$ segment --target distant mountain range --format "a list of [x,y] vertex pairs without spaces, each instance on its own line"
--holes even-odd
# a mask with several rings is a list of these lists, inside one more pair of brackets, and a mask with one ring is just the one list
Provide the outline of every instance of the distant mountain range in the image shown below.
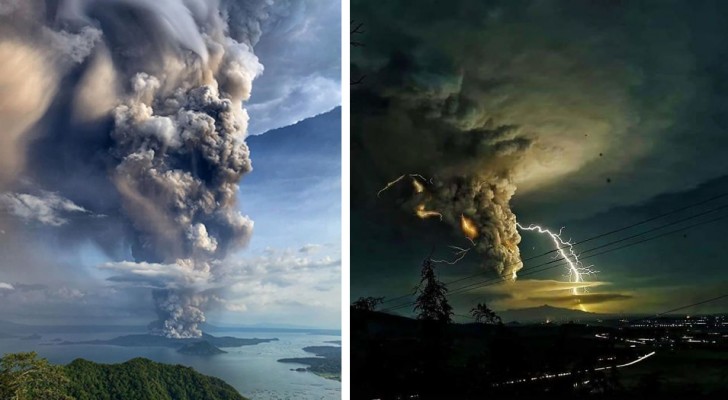
[[63,333],[86,333],[90,332],[101,333],[117,332],[121,333],[138,332],[146,332],[147,328],[142,325],[50,325],[42,325],[24,324],[0,320],[0,338],[4,336],[15,336],[25,334]]
[[200,327],[203,331],[212,332],[279,332],[302,333],[328,335],[337,336],[341,335],[341,329],[331,329],[304,327],[295,325],[277,324],[259,324],[251,325],[229,326],[211,325],[213,324],[203,323]]
[[331,176],[340,176],[341,133],[341,108],[338,107],[330,111],[299,122],[293,125],[269,131],[265,134],[247,137],[246,141],[251,150],[251,155],[254,172],[247,175],[242,182],[243,186],[259,183],[268,183],[272,180],[283,178],[293,178],[304,179],[312,177]]
[[[90,332],[101,333],[110,333],[114,332],[123,333],[129,333],[133,332],[144,333],[148,331],[147,327],[142,325],[39,325],[23,324],[7,321],[0,320],[0,339],[5,338],[15,338],[32,334],[71,333],[86,333]],[[200,326],[204,331],[225,332],[284,332],[301,333],[320,334],[337,336],[341,335],[341,330],[334,329],[311,328],[292,325],[277,325],[273,324],[269,325],[264,324],[241,326],[218,326],[205,323]]]
[[[571,309],[555,307],[548,305],[544,305],[536,307],[503,310],[494,312],[501,317],[503,323],[507,324],[511,323],[524,324],[528,324],[550,322],[558,323],[573,322],[582,322],[595,321],[601,319],[614,318],[615,315],[594,313]],[[385,323],[388,326],[397,326],[399,330],[410,325],[410,321],[414,318],[393,314],[376,312],[376,321]],[[461,322],[466,324],[473,321],[457,319]]]
[[[268,151],[272,155],[286,153],[300,153],[302,144],[309,146],[308,152],[324,151],[324,149],[340,149],[341,143],[340,135],[341,125],[341,107],[336,107],[329,111],[310,118],[305,119],[295,124],[272,130],[260,135],[249,136],[246,140],[250,146],[260,146],[260,151]],[[281,151],[282,147],[289,151]],[[293,136],[297,140],[292,140]]]
[[510,309],[496,312],[501,318],[504,323],[509,323],[516,322],[521,323],[548,322],[590,321],[610,317],[610,315],[594,313],[571,309],[555,307],[546,305],[536,307],[516,309]]
[[223,337],[218,337],[203,333],[202,338],[169,338],[162,336],[147,334],[138,334],[121,336],[107,340],[97,340],[73,342],[69,341],[65,341],[57,344],[66,345],[82,344],[97,345],[111,345],[127,347],[172,347],[179,348],[186,344],[205,342],[217,347],[238,347],[250,345],[254,345],[279,340],[276,338],[269,338],[265,339],[253,338],[239,338],[227,336]]

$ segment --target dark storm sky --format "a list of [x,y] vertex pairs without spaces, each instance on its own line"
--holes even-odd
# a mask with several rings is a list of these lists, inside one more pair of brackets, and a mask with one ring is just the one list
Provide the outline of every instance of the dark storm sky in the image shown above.
[[[458,170],[463,154],[439,143],[438,135],[448,135],[452,142],[481,126],[512,126],[531,146],[505,167],[497,161],[481,164],[508,170],[516,189],[510,205],[520,224],[538,223],[557,230],[565,225],[564,236],[579,241],[728,192],[728,21],[728,5],[720,1],[419,1],[374,2],[359,0],[352,3],[352,19],[364,24],[365,33],[354,37],[365,45],[352,48],[352,77],[366,76],[362,83],[352,88],[352,298],[371,295],[392,297],[406,293],[417,283],[420,262],[434,247],[436,256],[448,257],[447,245],[468,245],[456,228],[435,220],[419,220],[404,206],[411,186],[406,182],[377,199],[377,190],[404,173],[438,174],[442,169]],[[727,218],[585,260],[600,272],[588,278],[591,287],[580,298],[582,309],[598,312],[657,312],[728,292],[728,268],[725,263]],[[499,309],[542,305],[578,307],[565,282],[565,269],[560,267],[519,278],[515,283],[489,286],[450,298],[461,313],[483,299]],[[583,251],[728,204],[728,196],[577,247]],[[498,276],[481,268],[480,255],[471,253],[458,265],[438,268],[445,282],[482,271],[484,275],[465,284]],[[549,241],[530,232],[521,232],[520,252],[523,260],[551,249]],[[728,210],[721,209],[612,246],[616,247],[693,224],[727,216]],[[709,304],[690,312],[728,310],[726,301]],[[522,272],[551,259],[547,256],[525,262]]]

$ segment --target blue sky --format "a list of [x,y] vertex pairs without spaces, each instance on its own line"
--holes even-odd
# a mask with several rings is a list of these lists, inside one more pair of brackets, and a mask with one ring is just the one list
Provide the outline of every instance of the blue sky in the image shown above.
[[[341,109],[337,109],[288,127],[275,130],[249,139],[254,168],[253,172],[242,181],[239,193],[240,209],[256,221],[249,247],[229,257],[247,268],[254,264],[271,265],[269,273],[251,274],[250,278],[258,281],[246,286],[242,301],[248,309],[245,313],[226,313],[218,315],[222,323],[285,323],[309,326],[338,327],[340,314],[341,222],[341,139],[340,135]],[[281,283],[280,274],[286,275]]]

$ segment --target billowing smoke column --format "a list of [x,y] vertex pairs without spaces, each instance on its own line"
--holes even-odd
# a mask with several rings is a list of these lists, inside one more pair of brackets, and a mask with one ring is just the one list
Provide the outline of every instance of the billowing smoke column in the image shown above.
[[[224,256],[228,249],[245,244],[252,230],[253,222],[236,210],[237,181],[251,169],[248,149],[243,140],[246,121],[239,101],[220,94],[216,85],[203,85],[186,89],[177,89],[167,96],[159,96],[159,80],[142,73],[135,77],[132,86],[134,93],[130,102],[114,108],[114,129],[111,134],[115,144],[111,151],[120,160],[112,173],[112,179],[122,197],[123,207],[139,233],[139,242],[134,249],[135,258],[142,260],[157,260],[167,263],[187,263],[193,270],[209,274],[211,267],[210,260]],[[200,336],[196,324],[205,320],[201,308],[205,303],[191,291],[168,289],[154,294],[161,320],[158,329],[168,335],[177,337]]]
[[495,271],[507,279],[515,279],[517,271],[522,268],[518,245],[521,239],[517,229],[516,217],[510,207],[510,201],[516,191],[513,172],[532,144],[530,140],[520,135],[517,126],[502,126],[496,128],[482,127],[466,132],[460,132],[448,137],[441,145],[451,154],[458,155],[457,161],[437,171],[433,169],[429,178],[419,174],[406,175],[402,177],[411,180],[414,189],[412,194],[405,194],[406,200],[402,205],[422,219],[437,217],[450,225],[468,239],[481,258],[484,267]]
[[[174,2],[173,6],[182,7],[201,22],[199,39],[189,42],[196,55],[187,55],[187,61],[152,76],[142,71],[131,78],[131,92],[124,103],[113,109],[114,128],[111,134],[114,144],[110,152],[119,160],[112,173],[112,179],[122,197],[122,205],[139,233],[139,240],[134,249],[135,258],[187,265],[192,270],[206,274],[213,274],[211,261],[225,255],[228,250],[246,243],[252,231],[253,222],[236,210],[236,195],[240,178],[251,169],[248,147],[244,142],[247,118],[241,103],[249,97],[252,80],[262,69],[252,52],[252,44],[247,37],[232,38],[226,35],[227,28],[222,15],[208,4],[198,2],[199,10]],[[160,320],[153,326],[156,332],[173,337],[193,337],[202,335],[197,325],[204,321],[205,297],[183,284],[181,288],[174,287],[156,291],[154,296]]]
[[518,270],[522,267],[518,247],[520,236],[516,228],[516,217],[511,210],[509,203],[515,191],[515,185],[507,179],[482,180],[475,177],[471,178],[458,177],[445,181],[434,180],[431,207],[442,212],[444,220],[461,230],[464,235],[473,242],[476,250],[482,257],[483,266],[496,271],[502,276],[514,279]]
[[[139,265],[155,266],[154,299],[159,319],[153,326],[154,332],[171,337],[200,337],[199,323],[205,321],[204,312],[209,296],[205,293],[216,276],[215,266],[229,251],[248,243],[254,223],[238,211],[236,197],[241,177],[252,170],[249,151],[245,141],[248,119],[242,103],[250,97],[253,79],[264,70],[252,51],[273,1],[263,0],[70,0],[55,2],[0,1],[1,26],[8,34],[0,43],[0,52],[17,58],[17,65],[36,72],[33,82],[11,86],[27,100],[3,99],[33,111],[25,114],[29,120],[17,120],[5,140],[16,147],[30,146],[30,156],[44,153],[44,136],[34,148],[19,136],[35,123],[42,128],[41,117],[48,107],[62,108],[67,99],[52,101],[48,98],[60,87],[58,97],[73,97],[70,114],[48,112],[46,119],[55,118],[57,142],[86,152],[89,157],[69,157],[58,164],[70,170],[65,173],[91,175],[97,193],[75,193],[75,197],[95,198],[110,220],[119,221],[136,264],[129,267],[131,271],[139,271]],[[52,181],[49,170],[37,166],[48,159],[4,161],[2,165],[19,170],[38,181]],[[59,78],[44,72],[46,62],[54,62]],[[74,198],[74,192],[60,186],[54,189]],[[3,171],[0,183],[13,182]],[[12,120],[12,115],[1,114],[0,118]],[[98,168],[104,177],[93,175]]]

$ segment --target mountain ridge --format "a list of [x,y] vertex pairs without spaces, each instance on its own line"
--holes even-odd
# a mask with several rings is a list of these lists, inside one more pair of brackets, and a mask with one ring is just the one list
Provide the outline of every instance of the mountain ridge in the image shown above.
[[495,311],[501,318],[504,323],[519,322],[517,323],[540,322],[563,322],[573,320],[594,320],[611,316],[608,314],[603,314],[567,308],[556,307],[546,304],[540,306],[510,309]]

